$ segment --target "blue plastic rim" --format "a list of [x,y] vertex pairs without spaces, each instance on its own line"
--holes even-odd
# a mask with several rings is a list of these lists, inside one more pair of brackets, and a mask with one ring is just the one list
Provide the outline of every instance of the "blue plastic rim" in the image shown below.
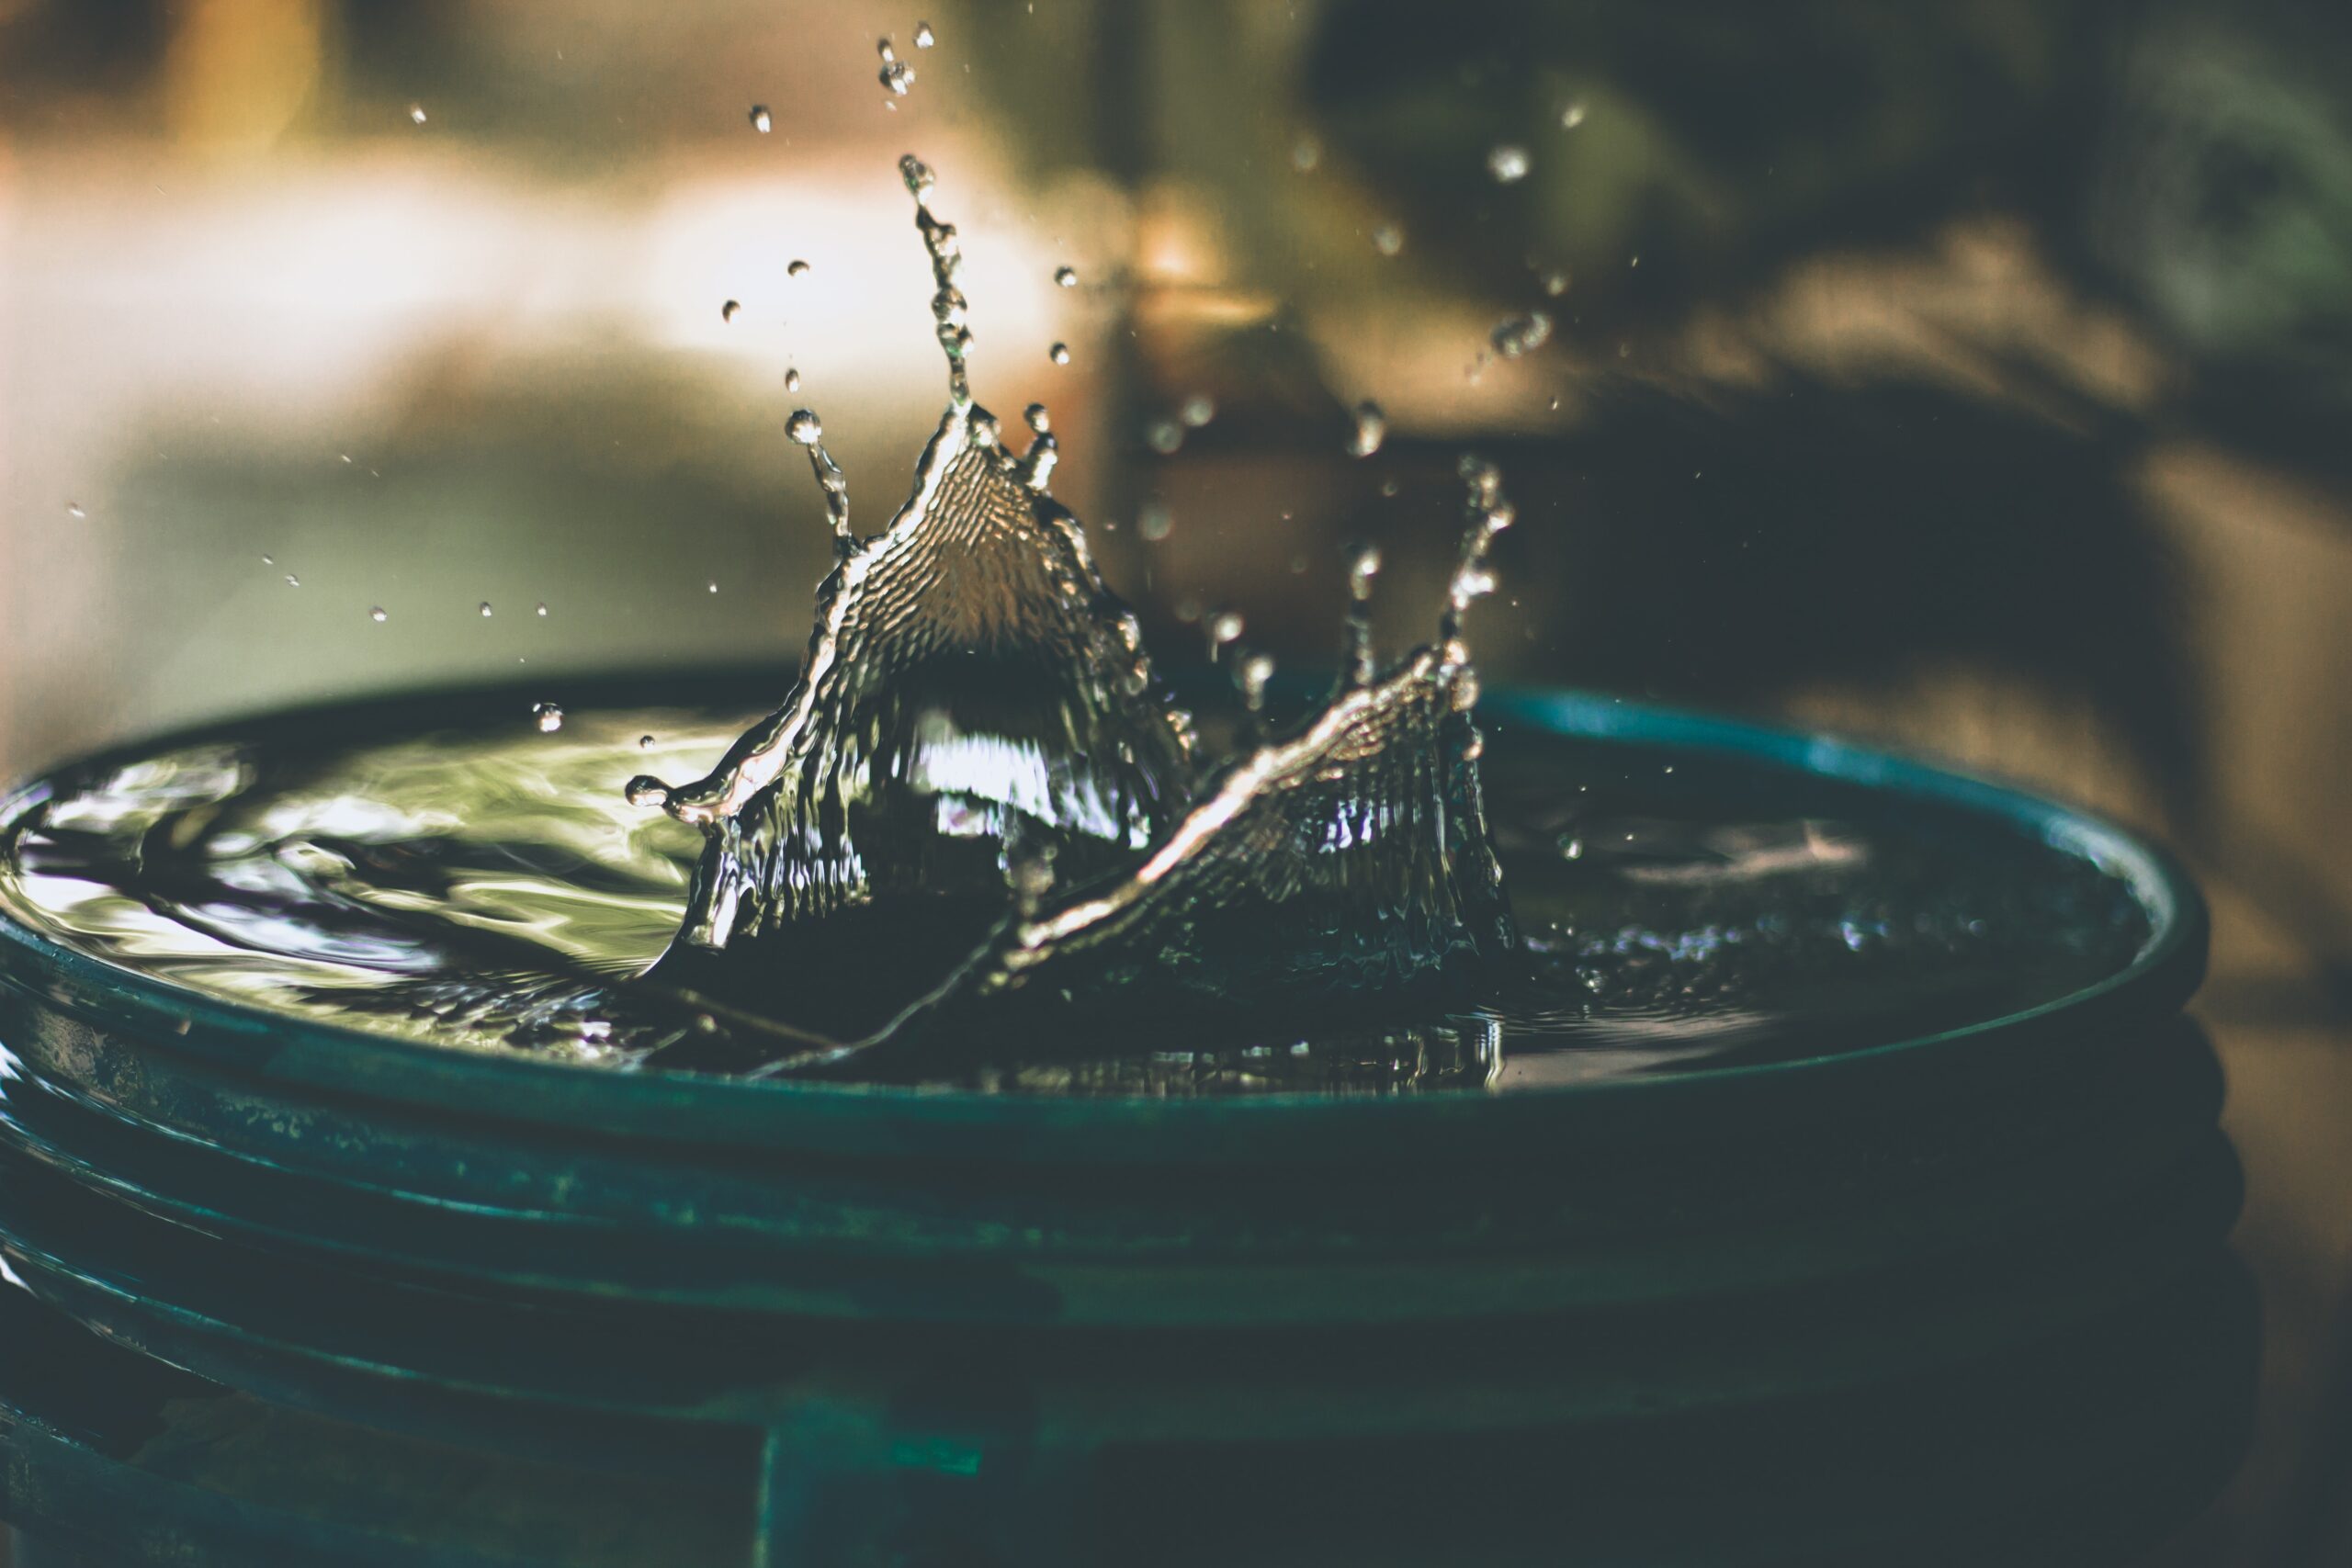
[[[1584,694],[1505,690],[1487,695],[1479,716],[1498,746],[1519,732],[1702,752],[1774,772],[1861,786],[1908,809],[1990,820],[2094,863],[2123,882],[2145,909],[2151,934],[2133,961],[2113,976],[2044,1005],[1948,1031],[1830,1055],[1513,1090],[1359,1100],[1302,1093],[1209,1100],[994,1095],[956,1089],[736,1079],[672,1071],[631,1072],[467,1053],[243,1010],[119,967],[0,918],[0,983],[107,1033],[274,1080],[447,1112],[639,1136],[887,1156],[918,1153],[1054,1162],[1358,1158],[1408,1137],[1427,1153],[1494,1151],[1487,1140],[1572,1135],[1607,1140],[1705,1123],[1716,1115],[1801,1115],[1849,1109],[1855,1097],[1899,1103],[2005,1074],[2033,1074],[2053,1053],[2177,1012],[2202,979],[2208,942],[2207,910],[2192,883],[2168,854],[2112,823],[2018,788],[1845,741]],[[349,704],[225,722],[115,749],[56,774],[117,764],[160,750],[272,728],[447,724],[524,699],[525,689],[502,685]],[[773,670],[552,682],[568,711],[642,701],[758,701],[782,687]],[[0,804],[0,834],[51,794],[48,781],[24,786]]]

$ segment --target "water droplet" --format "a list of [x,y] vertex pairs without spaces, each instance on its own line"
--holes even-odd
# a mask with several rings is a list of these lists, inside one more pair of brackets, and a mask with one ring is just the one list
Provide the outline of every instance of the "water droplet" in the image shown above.
[[731,322],[740,312],[741,307],[739,300],[729,299],[723,303],[721,310],[722,321]]
[[877,53],[882,63],[878,75],[879,82],[892,96],[904,96],[916,78],[912,68],[898,58],[890,38],[885,37],[877,41]]
[[1204,427],[1215,418],[1216,407],[1214,400],[1204,394],[1195,394],[1185,400],[1180,410],[1180,418],[1184,425],[1195,429]]
[[1261,652],[1250,654],[1241,661],[1237,673],[1237,681],[1247,707],[1254,714],[1262,708],[1266,689],[1275,672],[1276,665],[1272,656]]
[[1055,283],[1061,288],[1075,288],[1079,280],[1078,273],[1073,266],[1066,265],[1057,267],[1053,275]]
[[1168,537],[1172,526],[1172,514],[1165,501],[1155,498],[1144,502],[1137,512],[1136,531],[1139,536],[1148,542],[1160,542]]
[[774,128],[770,110],[766,106],[755,104],[751,107],[749,118],[751,125],[759,134],[769,134]]
[[787,276],[796,278],[807,276],[810,270],[810,264],[804,259],[794,258],[787,265]]
[[384,608],[378,606],[370,609],[368,613],[372,621],[380,624],[388,621],[388,613]]
[[1205,627],[1213,658],[1221,648],[1238,640],[1245,629],[1244,618],[1238,611],[1225,610],[1209,618]]
[[1637,253],[1631,255],[1628,263],[1629,266],[1637,268],[1641,262],[1641,256]]
[[1043,402],[1032,402],[1024,411],[1024,419],[1030,430],[1042,435],[1049,431],[1049,412]]
[[1049,358],[1055,365],[1068,365],[1070,360],[1070,352],[1066,343],[1056,342],[1049,350]]
[[77,520],[85,518],[87,514],[84,507],[77,502],[68,502],[66,509],[69,515]]
[[1571,279],[1570,274],[1564,270],[1548,273],[1543,280],[1543,286],[1547,296],[1556,298],[1565,294],[1570,285]]
[[1563,107],[1560,118],[1560,124],[1565,129],[1575,129],[1584,122],[1587,113],[1586,106],[1579,102],[1571,102]]
[[1561,842],[1561,852],[1565,858],[1572,861],[1581,859],[1586,849],[1580,837],[1569,836]]
[[1183,441],[1183,428],[1172,420],[1161,419],[1153,421],[1147,428],[1146,438],[1148,445],[1156,452],[1163,456],[1172,455],[1180,449]]
[[787,368],[785,378],[785,387],[787,392],[797,392],[801,387],[801,377],[797,368]]
[[1518,144],[1505,143],[1497,145],[1489,152],[1487,163],[1488,172],[1498,184],[1513,184],[1523,178],[1530,171],[1532,162],[1527,149]]
[[543,602],[535,605],[535,615],[543,618],[547,617],[548,614],[548,606]]
[[276,564],[274,556],[265,554],[260,558],[261,561],[265,566],[272,566]]
[[480,615],[484,618],[490,618],[493,613],[492,606],[490,602],[484,601],[480,604],[479,608]]
[[935,186],[936,179],[934,172],[913,153],[903,154],[899,163],[903,183],[910,193],[920,200]]
[[300,584],[298,575],[289,573],[285,575],[284,581],[288,588],[299,588]]
[[[650,775],[638,775],[630,780],[625,789],[625,797],[629,805],[642,808],[664,805],[669,797],[669,790],[661,781]],[[641,746],[650,743],[652,737],[643,737]]]
[[1542,345],[1552,335],[1553,324],[1552,318],[1542,310],[1507,319],[1494,329],[1491,338],[1495,350],[1506,358],[1516,358]]
[[1392,478],[1383,480],[1379,488],[1379,493],[1385,498],[1393,499],[1400,493],[1400,485],[1396,479]]
[[1322,148],[1318,140],[1311,135],[1301,135],[1294,143],[1291,150],[1291,161],[1295,169],[1302,173],[1312,172],[1320,165]]
[[707,593],[716,595],[719,591],[719,583],[714,580],[707,582]]
[[913,34],[913,41],[916,48],[925,50],[934,47],[935,36],[928,21],[918,23]]
[[814,446],[822,440],[822,426],[818,415],[812,410],[801,409],[794,412],[787,419],[786,433],[791,441],[803,446]]
[[1353,429],[1347,449],[1351,456],[1367,457],[1378,452],[1384,443],[1387,427],[1384,412],[1376,402],[1367,400],[1358,403],[1352,412]]
[[561,728],[564,718],[563,711],[560,705],[552,702],[541,702],[534,705],[531,710],[539,729],[545,733],[554,733]]
[[1405,243],[1404,233],[1400,226],[1393,222],[1379,224],[1374,229],[1371,238],[1375,250],[1383,256],[1393,257],[1400,254]]
[[649,733],[640,736],[638,742],[639,749],[642,750],[651,750],[656,746],[656,739],[654,735]]
[[409,108],[409,117],[413,124],[421,126],[427,122],[427,113],[421,105],[413,104]]

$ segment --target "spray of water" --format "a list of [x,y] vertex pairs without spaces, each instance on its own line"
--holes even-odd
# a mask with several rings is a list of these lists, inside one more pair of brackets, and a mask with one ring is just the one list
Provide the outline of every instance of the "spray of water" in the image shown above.
[[[977,1020],[1154,1002],[1164,1020],[1244,1007],[1256,1013],[1426,989],[1512,951],[1516,941],[1479,799],[1475,676],[1462,635],[1463,611],[1491,585],[1486,551],[1511,514],[1491,466],[1464,462],[1470,519],[1436,641],[1382,669],[1372,646],[1367,610],[1377,556],[1355,558],[1340,680],[1326,703],[1279,735],[1262,723],[1272,660],[1238,650],[1229,660],[1253,725],[1245,753],[1204,770],[1189,719],[1159,685],[1134,616],[1102,582],[1078,520],[1048,494],[1057,446],[1043,405],[1029,410],[1026,450],[1008,452],[997,419],[972,400],[961,240],[931,209],[933,173],[911,154],[899,166],[933,273],[933,315],[948,373],[946,411],[918,465],[913,493],[883,532],[861,539],[852,528],[848,487],[813,410],[794,412],[786,434],[808,452],[837,546],[800,678],[784,704],[692,784],[635,779],[628,795],[700,829],[707,837],[683,929],[653,975],[702,994],[786,1015],[850,1043],[779,1059],[772,1071],[874,1070],[935,1060]],[[886,948],[897,976],[945,976],[933,984],[842,987]]]

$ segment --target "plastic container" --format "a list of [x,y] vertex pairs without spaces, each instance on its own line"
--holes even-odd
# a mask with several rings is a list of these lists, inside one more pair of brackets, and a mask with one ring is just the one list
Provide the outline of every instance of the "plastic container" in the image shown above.
[[[610,1072],[446,1051],[237,1010],[0,927],[0,1245],[21,1290],[0,1291],[0,1510],[51,1563],[950,1564],[2124,1562],[2203,1502],[2243,1447],[2254,1382],[2254,1302],[2223,1244],[2241,1199],[2211,1050],[2180,1010],[2201,976],[2207,928],[2197,893],[2162,853],[2074,811],[1996,785],[1830,741],[1558,694],[1501,694],[1483,709],[1498,749],[1536,731],[1711,756],[1770,782],[1862,786],[1902,813],[1973,815],[2093,858],[2129,882],[2154,932],[2129,970],[2050,1005],[1957,1031],[1821,1058],[1512,1092],[1360,1100],[1080,1100]],[[380,727],[514,696],[444,694],[272,722]],[[617,682],[560,694],[571,712],[648,694]]]

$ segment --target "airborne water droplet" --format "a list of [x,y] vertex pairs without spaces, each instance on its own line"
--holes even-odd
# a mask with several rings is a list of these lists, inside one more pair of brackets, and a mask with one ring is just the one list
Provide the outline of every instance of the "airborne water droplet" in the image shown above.
[[535,613],[538,617],[545,618],[548,614],[548,606],[544,603],[539,603],[535,607]]
[[1055,283],[1061,288],[1075,288],[1079,280],[1078,274],[1074,266],[1064,265],[1057,267],[1053,275]]
[[821,441],[823,434],[820,419],[812,410],[801,409],[794,412],[787,419],[786,433],[791,441],[803,446],[813,446]]
[[787,268],[787,276],[796,278],[807,276],[810,270],[810,264],[804,259],[796,258],[789,262]]
[[1145,541],[1157,543],[1167,538],[1172,528],[1172,513],[1164,501],[1155,498],[1144,502],[1138,510],[1136,531]]
[[649,733],[640,736],[638,742],[639,750],[650,750],[653,749],[656,743],[656,737]]
[[1040,435],[1049,432],[1049,412],[1043,402],[1032,402],[1024,411],[1024,420],[1031,430]]
[[926,21],[918,23],[913,34],[913,41],[916,48],[925,50],[933,48],[935,43],[935,37],[930,24]]
[[722,321],[731,322],[740,312],[741,307],[739,300],[729,299],[723,303],[721,310]]
[[427,122],[427,113],[421,105],[413,104],[409,109],[409,117],[413,124],[421,126]]
[[1378,452],[1384,443],[1387,428],[1384,412],[1376,402],[1368,400],[1358,403],[1352,412],[1354,427],[1347,448],[1351,456],[1367,457]]
[[1515,144],[1506,143],[1498,145],[1489,152],[1487,165],[1489,173],[1498,183],[1513,184],[1525,177],[1531,167],[1531,158],[1525,147]]
[[801,377],[797,368],[787,368],[785,378],[785,387],[787,392],[797,392],[801,387]]
[[1238,674],[1238,681],[1245,705],[1254,715],[1263,707],[1266,690],[1275,671],[1275,662],[1271,655],[1261,652],[1250,655],[1240,664]]
[[916,77],[912,68],[898,58],[890,38],[885,37],[877,41],[877,53],[882,62],[878,79],[888,92],[897,96],[905,96]]
[[1291,160],[1295,169],[1302,173],[1309,173],[1318,167],[1322,157],[1322,148],[1318,140],[1310,135],[1302,135],[1294,142],[1291,152]]
[[[630,780],[625,789],[625,798],[631,807],[645,807],[666,804],[670,791],[661,781],[649,775],[638,775]],[[640,739],[640,749],[649,748],[653,738],[648,735]]]
[[1182,446],[1183,440],[1183,428],[1172,420],[1160,419],[1152,422],[1147,428],[1146,434],[1147,443],[1154,451],[1163,456],[1174,455]]
[[1184,425],[1195,429],[1204,427],[1215,417],[1216,406],[1214,400],[1204,394],[1195,394],[1186,399],[1180,411],[1180,418]]
[[1544,288],[1546,295],[1555,298],[1565,294],[1570,285],[1570,276],[1566,270],[1548,273],[1544,279]]
[[1054,364],[1067,366],[1070,361],[1070,352],[1066,343],[1056,342],[1049,350],[1049,358]]
[[86,517],[86,513],[84,507],[76,502],[68,502],[66,510],[71,517],[79,520]]
[[533,705],[532,712],[539,730],[545,733],[554,733],[561,728],[564,719],[564,713],[560,705],[552,702],[540,702]]
[[1405,243],[1403,231],[1399,225],[1390,222],[1374,227],[1371,238],[1375,250],[1383,256],[1393,257],[1400,254]]
[[372,621],[379,624],[388,621],[388,613],[383,607],[372,607],[368,613]]
[[1563,129],[1575,129],[1584,122],[1587,113],[1586,106],[1579,102],[1572,102],[1563,108],[1560,118]]
[[1532,311],[1507,320],[1494,328],[1491,338],[1495,350],[1506,358],[1516,358],[1540,346],[1550,338],[1554,322],[1549,315],[1542,311]]
[[1239,613],[1227,609],[1209,618],[1206,627],[1212,658],[1223,648],[1238,640],[1245,630],[1244,619]]
[[298,575],[288,573],[284,579],[286,585],[291,588],[299,588],[300,584]]
[[762,134],[771,133],[773,124],[771,115],[767,107],[763,105],[753,105],[750,112],[750,123],[756,131]]
[[707,592],[715,595],[719,592],[719,583],[714,580],[707,582]]

